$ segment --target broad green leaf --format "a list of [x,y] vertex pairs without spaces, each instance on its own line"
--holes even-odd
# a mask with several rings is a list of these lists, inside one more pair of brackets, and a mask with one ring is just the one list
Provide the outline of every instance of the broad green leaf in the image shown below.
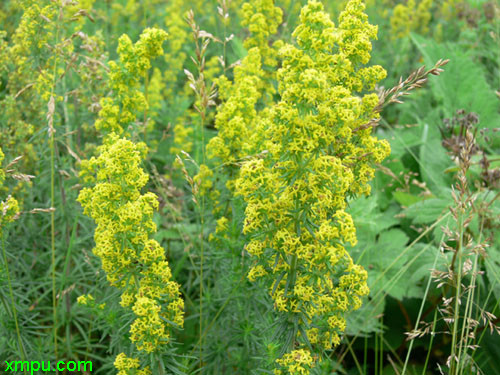
[[[458,109],[463,109],[468,112],[474,112],[479,115],[480,123],[478,127],[492,129],[497,127],[500,122],[499,107],[500,103],[493,90],[488,83],[481,65],[474,61],[458,43],[441,44],[412,33],[412,40],[422,54],[427,67],[431,67],[440,59],[451,59],[438,79],[431,79],[430,84],[435,98],[442,103],[445,117],[452,117]],[[491,146],[496,147],[500,146],[500,136],[493,139]]]
[[443,198],[433,198],[421,201],[414,204],[410,206],[403,211],[407,218],[412,219],[413,223],[418,224],[428,224],[433,222],[444,213],[445,213],[447,209],[452,203],[451,196],[447,199]]
[[451,175],[443,172],[453,165],[452,161],[441,144],[441,140],[433,137],[428,140],[424,132],[423,139],[423,143],[420,149],[419,162],[422,179],[426,183],[428,188],[436,195],[441,195],[445,193],[453,183]]
[[425,199],[425,198],[421,196],[417,196],[406,192],[400,191],[396,191],[393,195],[395,200],[400,204],[403,206],[407,207],[412,205]]

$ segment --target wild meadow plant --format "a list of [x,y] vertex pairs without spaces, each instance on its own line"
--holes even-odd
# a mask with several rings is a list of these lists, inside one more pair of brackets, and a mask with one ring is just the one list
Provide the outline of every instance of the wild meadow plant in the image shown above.
[[323,357],[323,351],[339,344],[346,325],[345,315],[361,306],[363,297],[368,294],[366,270],[354,263],[345,248],[346,243],[356,244],[355,225],[346,210],[346,197],[355,194],[369,194],[374,171],[372,165],[383,160],[391,152],[388,143],[371,136],[371,128],[357,129],[378,115],[373,111],[379,100],[375,93],[357,94],[373,90],[376,83],[385,77],[385,70],[379,66],[364,67],[370,61],[371,39],[376,37],[377,27],[368,24],[362,1],[350,0],[339,17],[339,24],[336,28],[320,2],[312,0],[301,10],[300,23],[293,33],[298,45],[285,44],[280,51],[283,62],[278,74],[280,100],[271,108],[263,126],[266,154],[242,163],[240,178],[236,184],[236,192],[247,202],[243,232],[251,237],[245,248],[255,262],[247,275],[250,280],[263,279],[274,302],[274,309],[280,314],[281,322],[276,334],[283,341],[282,354],[274,373],[307,374]]
[[[118,50],[119,60],[110,62],[109,78],[114,96],[102,99],[99,117],[96,122],[96,129],[104,133],[103,145],[98,147],[98,156],[82,162],[80,175],[84,183],[92,186],[81,190],[78,200],[84,208],[84,213],[92,217],[96,223],[94,254],[100,258],[109,283],[121,290],[121,307],[132,309],[135,318],[130,328],[130,339],[142,356],[142,363],[152,353],[163,353],[171,338],[171,329],[182,327],[184,303],[180,297],[179,286],[173,279],[162,246],[151,237],[156,231],[156,224],[152,221],[153,211],[159,207],[156,195],[151,192],[140,194],[149,177],[139,165],[146,154],[147,148],[143,142],[135,143],[126,137],[138,132],[132,125],[141,112],[147,110],[148,103],[139,86],[140,77],[144,77],[151,66],[150,60],[163,54],[162,44],[168,35],[161,29],[146,29],[135,44],[125,35],[120,38]],[[164,367],[160,362],[146,366],[136,372],[141,363],[136,355],[121,353],[116,357],[115,366],[122,375],[133,373],[142,374],[151,374],[150,366],[162,372]],[[87,303],[84,297],[80,302]]]
[[[471,125],[438,132],[435,125],[459,108],[475,109],[491,137],[497,113],[494,90],[498,70],[494,48],[497,7],[490,2],[410,0],[406,1],[255,0],[179,1],[6,0],[0,3],[0,145],[6,155],[0,175],[0,232],[2,251],[0,282],[0,360],[12,361],[51,356],[50,360],[92,360],[95,374],[143,375],[152,374],[280,374],[321,375],[340,373],[415,375],[441,371],[456,375],[489,372],[496,346],[490,332],[498,331],[499,264],[497,226],[498,153],[496,140],[478,140]],[[441,73],[450,53],[452,72],[397,111],[385,109]],[[477,125],[475,114],[449,120]],[[435,67],[415,69],[422,59]]]
[[259,132],[257,128],[259,123],[259,107],[266,111],[262,104],[273,100],[274,89],[273,82],[276,78],[277,52],[282,45],[282,40],[276,40],[273,44],[271,40],[282,20],[282,11],[270,1],[255,0],[244,3],[242,9],[243,15],[242,26],[248,27],[250,35],[244,40],[243,45],[248,49],[248,55],[243,58],[240,65],[234,67],[234,78],[232,83],[225,75],[218,78],[217,82],[219,97],[222,102],[218,107],[214,125],[217,130],[217,135],[211,138],[207,146],[207,153],[210,158],[214,158],[226,168],[229,175],[228,187],[231,188],[233,178],[239,162],[244,158],[257,152]]
[[[498,270],[492,268],[489,257],[496,258],[496,251],[490,248],[496,226],[494,214],[489,207],[495,206],[498,196],[490,193],[499,176],[498,169],[490,170],[490,163],[483,152],[483,158],[480,163],[481,171],[480,175],[471,174],[475,156],[481,152],[477,125],[479,121],[477,114],[458,110],[451,119],[445,119],[443,128],[443,144],[456,165],[455,172],[455,181],[451,191],[452,200],[449,207],[451,219],[442,229],[443,236],[439,259],[442,265],[431,270],[431,280],[441,292],[439,296],[435,296],[433,303],[425,311],[421,310],[415,329],[407,334],[411,343],[403,371],[407,366],[408,360],[415,340],[432,334],[431,347],[436,335],[446,335],[451,339],[450,351],[443,366],[439,366],[441,372],[446,368],[449,374],[480,373],[475,359],[476,351],[480,346],[486,330],[500,334],[497,317],[488,310],[497,308],[500,302],[493,297],[494,290],[483,290],[482,286],[486,281],[484,276],[485,271],[481,269],[481,263],[486,263],[485,268],[490,278],[498,279]],[[433,312],[433,322],[426,322],[425,318]],[[485,293],[485,298],[479,299],[480,295]]]

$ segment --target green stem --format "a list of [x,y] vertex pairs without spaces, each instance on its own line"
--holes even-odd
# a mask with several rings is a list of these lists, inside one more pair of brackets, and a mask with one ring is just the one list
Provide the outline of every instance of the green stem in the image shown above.
[[459,228],[460,232],[460,236],[457,248],[458,258],[458,264],[456,269],[458,269],[458,273],[456,281],[455,303],[454,310],[453,326],[452,335],[451,350],[450,371],[450,375],[456,375],[457,371],[457,363],[455,359],[456,353],[456,348],[460,305],[461,284],[462,280],[462,258],[463,236],[463,212],[460,212]]
[[[52,293],[53,324],[54,346],[54,350],[57,359],[57,309],[56,290],[55,259],[55,214],[54,209],[52,209],[50,215],[51,213],[51,259]],[[51,207],[53,208],[54,204],[55,196],[55,181],[54,142],[54,137],[52,134],[50,137],[50,146],[51,168],[51,176],[50,180],[51,184]]]
[[165,374],[163,366],[161,361],[159,359],[158,361],[158,366],[159,372],[158,370],[159,375],[163,375]]
[[144,130],[143,128],[144,136],[144,142],[147,143],[147,119],[149,103],[148,98],[149,77],[148,71],[146,71],[145,74],[145,97],[146,105],[144,111]]
[[[55,235],[55,155],[55,141],[54,137],[55,129],[53,124],[54,118],[54,113],[52,113],[52,119],[51,130],[49,127],[49,137],[50,159],[51,168],[50,175],[50,185],[51,193],[50,204],[51,210],[50,214],[51,218],[51,267],[52,289],[53,329],[54,349],[55,357],[58,358],[57,335],[57,309],[56,286],[56,276]],[[55,105],[55,99],[54,97],[56,85],[56,79],[58,63],[57,48],[58,48],[60,32],[60,23],[63,10],[60,5],[56,25],[56,30],[54,50],[53,79],[51,90],[51,100],[54,100],[54,107]]]
[[426,361],[425,359],[424,367],[422,373],[422,375],[425,375],[427,372],[427,368],[430,357],[432,347],[435,335],[435,331],[437,318],[437,309],[434,310],[433,327],[431,333],[431,337],[429,345],[427,352]]
[[7,258],[5,246],[5,241],[1,227],[0,230],[0,236],[2,244],[2,250],[6,273],[11,301],[12,310],[14,318],[18,343],[22,358],[23,361],[25,361],[27,357],[22,342],[20,332],[17,315],[17,310],[15,304],[14,296],[13,291],[10,275]]
[[[205,220],[204,222],[205,200],[205,195],[202,191],[201,200],[201,207],[200,224],[201,228],[200,241],[200,272],[199,270],[200,278],[200,298],[199,311],[200,309],[199,325],[200,347],[199,345],[200,365],[201,370],[203,363],[203,279],[204,257],[204,241],[203,237]],[[202,113],[200,117],[201,143],[203,165],[206,163],[205,143],[204,130],[204,121],[206,108],[204,108]]]
[[477,266],[478,260],[478,255],[476,252],[474,260],[474,265],[472,269],[472,277],[471,282],[469,286],[467,298],[466,307],[462,324],[461,339],[459,347],[458,358],[460,358],[459,369],[458,368],[459,374],[462,374],[465,366],[462,366],[463,361],[462,358],[462,351],[466,354],[467,349],[468,345],[468,341],[470,330],[470,326],[469,321],[472,317],[474,293],[476,285]]

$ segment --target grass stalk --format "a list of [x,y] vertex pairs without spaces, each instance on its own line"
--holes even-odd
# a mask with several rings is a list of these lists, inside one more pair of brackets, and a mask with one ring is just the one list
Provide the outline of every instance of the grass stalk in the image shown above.
[[426,357],[424,365],[422,372],[422,375],[425,375],[426,373],[430,357],[432,347],[435,335],[435,331],[437,319],[437,309],[435,309],[434,312],[433,322],[429,346]]
[[[58,63],[58,57],[55,55],[53,67],[53,80],[51,89],[51,93],[49,105],[49,109],[47,117],[49,122],[49,137],[50,159],[50,199],[51,245],[51,271],[52,293],[53,328],[54,351],[56,359],[58,357],[57,330],[57,305],[56,282],[56,265],[55,242],[55,135],[54,137],[55,131],[53,124],[55,109],[55,101],[54,97],[56,85],[56,78]],[[56,24],[55,47],[55,52],[57,55],[57,47],[59,42],[60,26],[60,20],[62,13],[62,8],[60,7]]]
[[[200,344],[199,348],[200,362],[200,369],[202,368],[203,358],[203,287],[204,289],[203,280],[204,258],[204,226],[205,222],[204,218],[205,206],[205,194],[202,194],[201,199],[200,232],[201,230],[200,237],[200,267],[199,271],[200,277],[200,298],[199,309],[200,313],[199,322],[199,328]],[[200,117],[201,144],[203,164],[207,163],[206,162],[205,142],[204,131],[204,122],[205,112]]]
[[458,336],[459,312],[461,303],[460,302],[462,278],[462,267],[463,245],[463,235],[464,213],[460,209],[459,226],[458,224],[459,235],[459,239],[457,249],[457,257],[458,261],[456,282],[455,297],[452,333],[451,350],[450,371],[450,375],[456,375],[458,370],[457,369],[458,357],[456,356],[457,342]]
[[[417,318],[414,326],[416,329],[419,325],[423,315],[425,302],[429,293],[432,281],[432,277],[429,277],[424,294]],[[408,365],[411,353],[413,348],[414,340],[411,340],[410,343],[402,370],[401,375],[405,375]],[[436,268],[439,252],[436,252],[432,269]],[[450,215],[449,211],[447,214],[436,221],[433,226],[449,215]],[[443,233],[439,242],[442,243],[445,237],[444,233]]]

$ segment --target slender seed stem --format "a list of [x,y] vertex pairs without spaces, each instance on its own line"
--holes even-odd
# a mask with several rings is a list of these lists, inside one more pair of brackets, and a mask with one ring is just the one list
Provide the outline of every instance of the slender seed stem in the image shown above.
[[[56,357],[57,359],[57,309],[56,290],[55,259],[55,214],[54,210],[51,210],[51,262],[52,290],[52,298],[53,320],[54,349]],[[50,146],[51,168],[51,175],[50,179],[51,187],[51,207],[55,206],[54,205],[55,195],[55,179],[54,142],[54,138],[53,133],[50,137]]]
[[[202,367],[203,357],[202,358],[203,352],[203,279],[204,257],[204,241],[203,237],[204,229],[204,221],[205,201],[205,197],[202,193],[201,200],[201,213],[200,222],[201,222],[200,247],[200,309],[199,327],[200,345],[200,368]],[[202,141],[201,143],[203,164],[207,163],[206,162],[205,144],[204,129],[204,120],[206,108],[203,108],[203,112],[201,116],[201,129],[201,137]]]
[[462,277],[462,265],[463,231],[463,219],[464,213],[460,211],[459,227],[460,235],[458,244],[457,248],[458,256],[458,265],[457,270],[458,272],[456,282],[455,303],[454,310],[454,314],[452,334],[451,350],[450,371],[450,375],[456,375],[457,371],[456,350],[457,336],[459,321],[460,300]]
[[435,331],[437,319],[437,311],[435,308],[434,313],[434,315],[432,328],[430,341],[429,346],[427,352],[426,358],[422,372],[422,375],[425,375],[427,372],[427,368],[432,350],[433,343],[435,335]]
[[[55,131],[52,124],[49,128],[49,137],[50,159],[51,168],[50,175],[50,183],[51,193],[50,204],[52,209],[50,213],[51,217],[51,267],[52,289],[53,329],[54,351],[56,359],[58,357],[57,338],[57,309],[56,286],[56,276],[55,271],[56,267],[55,244],[55,162],[55,144],[54,135]],[[51,91],[51,100],[54,100],[54,96],[56,84],[56,77],[58,64],[57,49],[59,41],[60,25],[60,21],[62,13],[62,8],[60,7],[56,25],[55,48],[54,48],[56,56],[54,56],[53,73],[53,79]],[[54,118],[54,112],[50,115]]]

